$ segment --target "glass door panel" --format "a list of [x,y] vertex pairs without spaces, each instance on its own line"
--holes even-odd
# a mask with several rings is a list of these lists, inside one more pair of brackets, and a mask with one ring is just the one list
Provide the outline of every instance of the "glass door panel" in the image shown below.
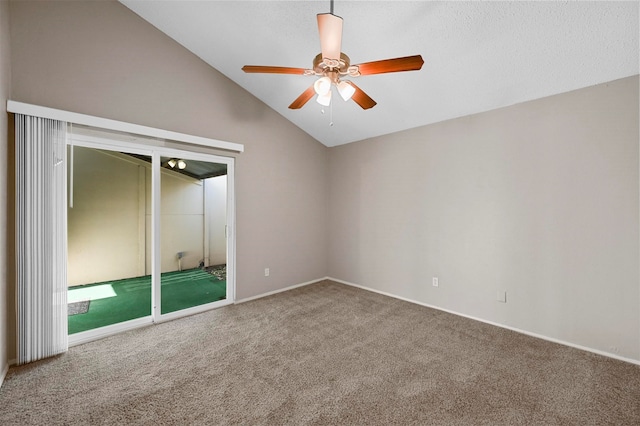
[[161,274],[160,297],[161,315],[227,299],[226,272],[227,255],[226,251],[227,173],[227,165],[223,164],[181,158],[161,157],[160,214],[160,266]]
[[151,315],[151,272],[145,261],[151,255],[146,244],[148,218],[150,214],[151,168],[151,157],[77,146],[69,146],[68,194],[69,198],[68,215],[68,315],[69,335],[119,323]]

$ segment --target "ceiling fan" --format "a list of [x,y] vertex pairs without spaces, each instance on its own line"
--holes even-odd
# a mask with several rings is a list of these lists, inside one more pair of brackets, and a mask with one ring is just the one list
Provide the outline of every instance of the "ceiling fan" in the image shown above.
[[317,102],[324,106],[329,106],[331,101],[332,86],[336,86],[338,92],[345,101],[351,99],[364,109],[375,107],[376,102],[350,80],[342,80],[341,77],[354,77],[386,73],[420,70],[424,62],[420,55],[396,58],[351,65],[349,57],[341,51],[343,19],[333,14],[333,0],[331,0],[331,13],[317,14],[317,21],[321,48],[321,52],[313,59],[313,69],[273,66],[245,65],[242,70],[247,73],[291,74],[300,75],[311,75],[320,77],[296,99],[289,105],[289,109],[300,109],[317,93]]

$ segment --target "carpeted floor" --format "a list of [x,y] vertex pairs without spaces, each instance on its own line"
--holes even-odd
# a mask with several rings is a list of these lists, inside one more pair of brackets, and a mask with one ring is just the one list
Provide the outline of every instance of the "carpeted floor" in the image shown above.
[[261,425],[300,424],[461,425],[640,425],[640,366],[621,362],[344,285],[322,282],[243,304],[229,306],[198,315],[129,332],[72,348],[62,356],[10,369],[0,393],[0,425],[86,425],[90,424],[209,425],[234,424]]

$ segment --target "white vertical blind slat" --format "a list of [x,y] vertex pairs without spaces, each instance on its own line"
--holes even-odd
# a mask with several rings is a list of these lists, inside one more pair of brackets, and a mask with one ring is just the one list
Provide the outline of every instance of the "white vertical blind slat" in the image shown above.
[[66,225],[66,159],[66,123],[54,120],[16,114],[16,242],[18,363],[22,364],[58,354],[68,350],[67,316]]

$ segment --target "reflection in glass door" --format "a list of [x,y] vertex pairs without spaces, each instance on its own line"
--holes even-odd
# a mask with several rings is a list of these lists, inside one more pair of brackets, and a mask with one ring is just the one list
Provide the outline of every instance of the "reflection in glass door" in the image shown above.
[[146,217],[150,212],[151,168],[150,157],[142,155],[136,156],[119,152],[77,146],[69,147],[68,193],[69,197],[68,218],[68,322],[70,335],[151,315],[151,271],[144,260],[148,257],[146,241]]
[[227,241],[226,237],[227,211],[227,165],[184,158],[160,157],[161,170],[160,199],[160,270],[161,274],[160,297],[161,315],[227,299],[226,267],[227,263]]

